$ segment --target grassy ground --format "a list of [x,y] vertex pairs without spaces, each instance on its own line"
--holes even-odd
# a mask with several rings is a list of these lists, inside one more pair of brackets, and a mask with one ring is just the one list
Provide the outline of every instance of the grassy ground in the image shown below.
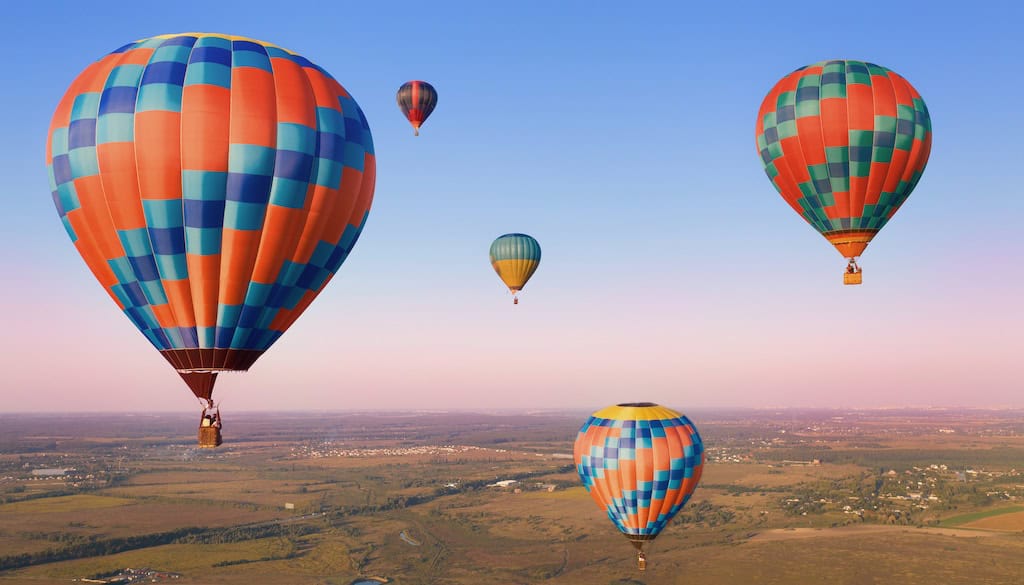
[[[64,545],[66,537],[109,539],[158,533],[181,527],[225,528],[264,523],[282,528],[275,536],[211,544],[170,544],[1,572],[0,583],[59,583],[127,567],[145,567],[182,573],[179,583],[246,585],[269,583],[348,585],[361,576],[383,575],[396,584],[449,585],[505,584],[601,585],[712,584],[861,585],[866,584],[1021,585],[1024,562],[1024,506],[1001,505],[974,511],[981,504],[960,505],[955,513],[932,507],[932,519],[961,512],[931,529],[864,523],[846,528],[828,527],[856,520],[836,506],[805,516],[784,509],[783,501],[811,485],[838,485],[881,468],[842,463],[801,466],[760,463],[707,463],[704,478],[687,509],[703,502],[733,515],[723,522],[674,523],[648,546],[650,569],[642,574],[635,570],[635,553],[570,472],[563,471],[566,460],[537,455],[544,443],[516,447],[516,426],[498,431],[481,428],[473,432],[499,446],[449,455],[392,455],[381,457],[297,457],[289,440],[229,444],[215,451],[197,453],[179,445],[131,448],[124,466],[128,476],[115,485],[83,494],[0,503],[0,556],[36,552]],[[0,492],[15,500],[66,487],[61,481],[0,484]],[[933,454],[948,445],[919,438],[909,442],[933,449],[924,458],[906,460],[913,466],[940,463],[963,453]],[[432,444],[459,444],[447,421],[436,429],[424,428]],[[367,438],[360,443],[367,448],[414,443],[412,431],[400,439]],[[527,472],[518,492],[481,485]],[[534,483],[566,482],[574,487],[547,492]],[[550,452],[570,452],[572,440],[549,443]],[[0,464],[19,469],[24,459],[4,454]],[[890,452],[883,447],[857,447],[856,451]],[[454,494],[442,491],[449,482],[461,486]],[[101,453],[105,447],[83,441],[84,445]],[[574,420],[565,434],[571,437],[579,423]],[[399,537],[404,530],[419,546]],[[296,503],[296,510],[282,509],[285,502]]]
[[1024,506],[1010,506],[959,515],[943,520],[940,525],[947,526],[961,526],[975,528],[987,528],[997,530],[1024,530]]

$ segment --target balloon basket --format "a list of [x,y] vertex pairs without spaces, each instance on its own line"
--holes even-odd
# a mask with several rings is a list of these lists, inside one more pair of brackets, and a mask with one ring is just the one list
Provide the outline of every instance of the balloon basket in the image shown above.
[[862,273],[859,271],[855,272],[848,272],[844,273],[843,277],[843,281],[844,285],[858,285],[862,284]]
[[198,444],[200,448],[214,448],[222,444],[222,437],[219,427],[207,426],[200,426],[198,434]]
[[643,572],[646,570],[647,562],[645,554],[642,551],[638,553],[637,563],[639,572]]

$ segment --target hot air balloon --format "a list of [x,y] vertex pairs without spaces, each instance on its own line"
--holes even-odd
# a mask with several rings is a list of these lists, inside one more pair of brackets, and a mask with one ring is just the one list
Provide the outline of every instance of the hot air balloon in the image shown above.
[[860,284],[862,275],[856,259],[909,196],[920,179],[929,157],[932,135],[929,113],[920,95],[903,77],[879,65],[853,60],[824,61],[798,69],[778,82],[763,100],[756,124],[756,142],[764,168],[773,184],[789,205],[836,247],[848,261],[845,284]]
[[586,489],[623,535],[632,542],[637,551],[640,571],[646,568],[645,544],[654,539],[688,501],[700,481],[704,460],[703,443],[693,423],[686,417],[675,411],[652,402],[620,404],[596,411],[581,428],[574,444],[574,456],[579,476]]
[[[186,33],[157,36],[129,43],[90,65],[75,79],[57,107],[50,126],[46,155],[53,199],[64,226],[86,264],[117,305],[178,372],[204,406],[211,407],[213,387],[219,372],[247,370],[289,328],[339,269],[359,237],[371,205],[375,180],[375,159],[370,131],[363,113],[348,92],[323,69],[295,53],[262,41],[221,34]],[[219,442],[219,432],[204,434],[200,428],[203,443]]]
[[433,111],[437,102],[437,93],[433,86],[424,81],[415,80],[404,83],[399,89],[396,96],[398,105],[413,127],[415,135],[418,136],[420,127]]
[[514,304],[518,304],[518,293],[526,284],[538,267],[541,257],[541,249],[537,241],[529,235],[518,233],[510,233],[498,237],[492,244],[490,248],[490,259],[492,266],[498,275],[512,293],[514,298]]

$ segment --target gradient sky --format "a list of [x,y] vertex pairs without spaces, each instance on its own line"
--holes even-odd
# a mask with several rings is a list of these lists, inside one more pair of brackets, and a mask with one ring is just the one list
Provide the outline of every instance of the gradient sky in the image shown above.
[[[0,141],[3,210],[0,219],[0,297],[9,334],[0,341],[0,411],[91,410],[190,410],[196,403],[179,378],[95,282],[66,236],[51,200],[44,161],[45,134],[56,103],[75,76],[92,61],[132,40],[163,33],[207,31],[251,36],[295,50],[330,71],[354,96],[369,119],[378,157],[378,184],[367,227],[347,263],[313,306],[248,373],[221,375],[217,392],[227,410],[413,408],[597,408],[614,402],[648,400],[675,406],[1024,406],[1024,212],[1022,16],[1018,2],[795,2],[768,4],[653,2],[433,2],[300,2],[106,2],[87,8],[82,2],[12,3],[4,8],[2,111],[7,113]],[[834,57],[872,61],[904,75],[922,94],[933,118],[934,140],[930,162],[916,191],[863,255],[864,286],[843,287],[844,259],[782,201],[763,172],[754,144],[754,120],[762,99],[777,80],[797,67]],[[512,230],[533,234],[543,246],[543,261],[517,307],[492,271],[486,253],[494,237]],[[397,86],[409,79],[427,79],[439,89],[439,106],[417,139],[393,101]]]

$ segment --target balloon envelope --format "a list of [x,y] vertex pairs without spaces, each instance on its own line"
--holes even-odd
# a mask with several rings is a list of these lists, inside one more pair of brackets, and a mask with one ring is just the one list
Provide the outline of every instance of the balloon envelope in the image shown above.
[[437,100],[437,93],[433,86],[424,81],[415,80],[404,83],[398,91],[396,97],[398,105],[413,127],[415,134],[419,135],[419,130],[424,121],[428,118],[436,106]]
[[788,204],[837,248],[844,257],[856,258],[905,201],[921,178],[931,149],[931,121],[922,97],[905,79],[890,70],[871,63],[849,60],[819,62],[796,70],[778,82],[762,102],[756,125],[756,144],[767,175]]
[[651,403],[630,403],[609,407],[594,413],[580,429],[574,447],[574,456],[580,478],[586,489],[620,531],[639,548],[644,541],[653,540],[686,503],[697,486],[701,476],[705,456],[702,441],[694,425],[688,418],[673,410]]
[[490,261],[495,271],[511,292],[515,293],[521,290],[537,269],[541,258],[541,249],[538,242],[531,236],[519,233],[510,233],[498,237],[492,244],[490,248]]
[[198,397],[209,398],[217,371],[245,370],[282,335],[324,287],[345,260],[363,228],[371,204],[375,180],[375,159],[370,131],[364,115],[347,91],[324,70],[297,54],[268,43],[222,34],[186,33],[149,38],[125,45],[86,68],[73,82],[56,109],[49,132],[46,156],[54,202],[65,228],[90,270],[129,319],[181,374]]

